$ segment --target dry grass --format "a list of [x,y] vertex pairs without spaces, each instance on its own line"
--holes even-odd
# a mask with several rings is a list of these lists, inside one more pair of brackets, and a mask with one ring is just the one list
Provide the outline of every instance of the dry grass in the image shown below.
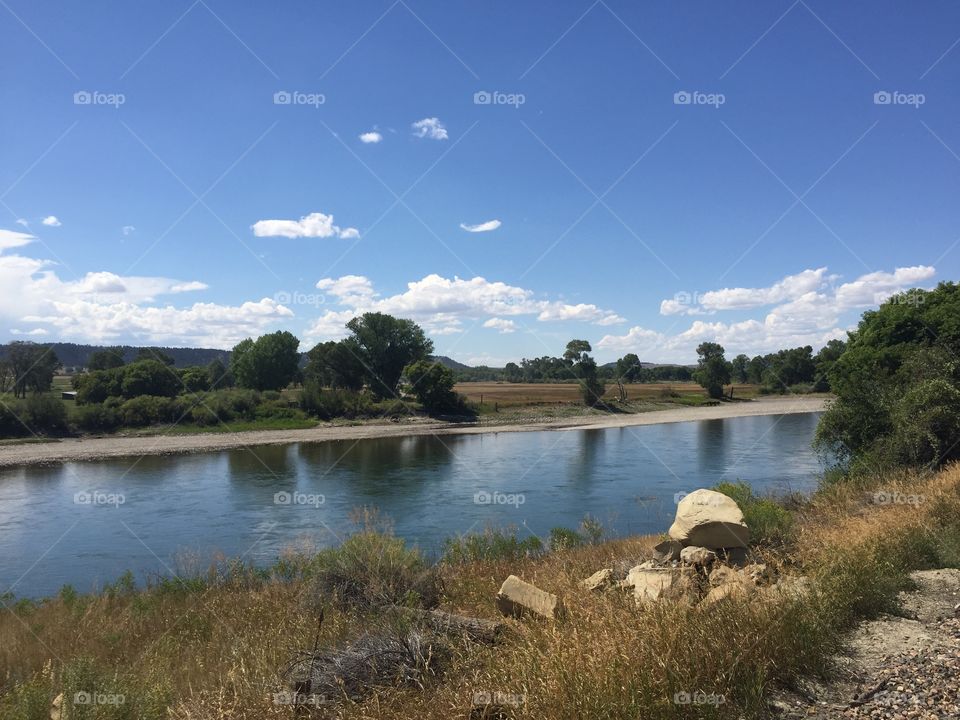
[[[770,596],[766,600],[730,601],[705,609],[667,603],[639,610],[630,597],[617,592],[587,594],[576,583],[600,567],[627,567],[647,557],[656,537],[617,540],[527,559],[441,565],[444,610],[493,619],[493,595],[510,572],[566,598],[568,617],[555,624],[510,620],[508,639],[498,646],[475,645],[456,649],[444,673],[418,687],[381,690],[363,702],[312,711],[317,717],[446,719],[466,716],[476,693],[498,693],[515,718],[661,718],[764,717],[764,694],[776,684],[788,684],[802,674],[825,673],[844,630],[857,618],[890,608],[911,567],[956,563],[960,557],[960,466],[930,477],[894,475],[857,486],[832,487],[796,511],[794,545],[768,559],[783,572],[815,577],[819,590],[801,600]],[[213,583],[167,584],[149,591],[123,589],[95,598],[63,596],[36,607],[4,611],[0,618],[0,717],[21,720],[46,719],[53,696],[83,689],[126,694],[126,704],[70,718],[181,718],[185,720],[291,718],[294,710],[273,700],[282,689],[281,672],[296,651],[312,648],[317,627],[310,579],[303,579],[304,564],[288,560],[270,579],[236,567]],[[334,648],[362,635],[381,620],[377,612],[326,605],[318,647]],[[673,698],[681,692],[723,695],[723,705],[677,705]],[[882,491],[904,502],[872,504],[870,493]]]

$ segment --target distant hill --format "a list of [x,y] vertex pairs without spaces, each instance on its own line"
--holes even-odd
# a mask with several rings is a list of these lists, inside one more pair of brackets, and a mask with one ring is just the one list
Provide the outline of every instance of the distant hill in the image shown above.
[[[215,358],[219,358],[225,363],[229,362],[230,352],[216,349],[196,348],[151,347],[145,349],[152,349],[160,351],[170,356],[174,359],[176,367],[185,367],[195,365],[205,365]],[[51,346],[64,367],[84,367],[90,355],[106,346],[54,342],[52,343],[40,343]],[[132,361],[144,347],[122,345],[123,355],[126,362]],[[0,356],[5,355],[8,345],[0,345]]]
[[446,356],[432,356],[433,361],[438,363],[456,372],[464,372],[474,370],[472,367],[454,360]]

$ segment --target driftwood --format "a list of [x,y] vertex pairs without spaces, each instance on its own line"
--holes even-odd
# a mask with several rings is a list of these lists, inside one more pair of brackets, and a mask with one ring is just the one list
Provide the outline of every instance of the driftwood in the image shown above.
[[489,644],[494,644],[501,640],[507,627],[505,623],[485,619],[454,614],[439,610],[427,610],[398,607],[391,608],[401,616],[423,624],[435,632],[447,635],[464,635],[471,641]]

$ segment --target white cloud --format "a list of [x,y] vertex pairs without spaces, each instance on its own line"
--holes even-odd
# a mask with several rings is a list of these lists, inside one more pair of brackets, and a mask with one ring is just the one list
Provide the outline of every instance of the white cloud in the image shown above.
[[383,140],[383,136],[380,132],[374,131],[371,131],[360,134],[359,138],[362,143],[369,144],[374,144],[379,143]]
[[502,224],[500,220],[496,219],[477,224],[471,225],[463,223],[460,223],[460,227],[467,232],[476,233],[489,232],[498,229]]
[[53,227],[60,227],[62,224],[60,220],[55,216],[51,215],[46,217],[41,221],[43,225]]
[[797,298],[808,292],[819,289],[829,280],[826,267],[813,270],[805,270],[795,275],[788,276],[768,287],[762,288],[726,288],[702,293],[678,292],[673,299],[662,300],[659,312],[663,315],[685,314],[689,315],[706,314],[724,310],[756,308]]
[[496,329],[502,334],[507,334],[515,332],[517,326],[513,320],[504,319],[495,317],[496,318],[491,318],[483,323],[483,327],[488,328]]
[[878,305],[895,293],[914,287],[935,276],[935,269],[928,266],[916,266],[866,274],[850,282],[837,285],[829,284],[836,278],[826,275],[826,268],[811,270],[787,277],[767,288],[747,289],[737,288],[711,292],[698,297],[699,302],[690,306],[680,302],[681,311],[689,313],[690,307],[703,313],[723,309],[742,309],[777,303],[761,318],[729,323],[694,320],[688,329],[675,334],[666,334],[639,326],[632,327],[625,335],[606,335],[597,344],[597,348],[615,353],[636,352],[643,361],[666,362],[693,362],[695,346],[706,339],[723,344],[729,357],[743,352],[752,356],[791,347],[810,345],[817,349],[831,339],[846,337],[847,331],[853,329],[857,318],[849,314]]
[[32,242],[36,239],[32,234],[0,229],[0,253],[4,250],[23,246]]
[[18,218],[15,222],[20,225],[24,227],[29,227],[29,221],[23,218]]
[[[184,308],[148,306],[159,297],[207,289],[207,285],[198,281],[184,281],[160,277],[122,276],[106,271],[90,272],[75,280],[61,280],[50,262],[4,251],[30,244],[35,238],[25,233],[0,229],[0,328],[7,327],[10,334],[37,336],[54,334],[59,338],[85,342],[137,341],[229,348],[248,335],[256,335],[293,316],[289,309],[269,299],[232,306],[200,302]],[[24,330],[22,323],[34,326]]]
[[302,217],[298,220],[282,220],[274,219],[257,221],[252,227],[254,235],[258,237],[285,237],[289,238],[310,237],[324,238],[335,237],[346,239],[359,237],[359,231],[354,227],[341,228],[333,223],[333,215],[328,215],[318,211]]
[[413,134],[417,137],[438,140],[448,140],[448,134],[447,130],[437,117],[430,117],[417,121],[412,124]]
[[128,236],[135,232],[136,228],[131,225],[126,225],[121,228],[121,231],[124,236]]
[[343,310],[328,310],[311,325],[306,334],[311,338],[321,339],[345,336],[344,323],[362,312],[377,311],[415,320],[433,335],[441,335],[462,332],[465,321],[497,321],[497,325],[486,325],[500,329],[510,318],[523,315],[534,316],[540,322],[584,322],[602,325],[623,321],[616,313],[586,304],[574,305],[536,298],[533,291],[499,282],[491,282],[482,277],[449,279],[433,274],[408,284],[406,291],[387,297],[377,295],[370,280],[362,276],[346,276],[339,278],[323,278],[316,286],[335,298]]

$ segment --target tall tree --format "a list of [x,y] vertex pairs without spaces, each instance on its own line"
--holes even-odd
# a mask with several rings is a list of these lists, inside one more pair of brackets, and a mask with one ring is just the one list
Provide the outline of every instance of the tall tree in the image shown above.
[[55,372],[60,363],[55,353],[51,347],[23,341],[14,341],[7,348],[7,359],[12,377],[12,386],[15,397],[26,397],[28,390],[38,393],[49,391],[51,387]]
[[123,366],[125,364],[123,347],[116,346],[114,347],[108,347],[97,350],[91,353],[86,364],[87,370],[91,371],[112,369]]
[[366,313],[347,322],[346,327],[351,331],[353,343],[350,347],[355,351],[365,371],[366,384],[376,398],[395,397],[405,366],[426,358],[433,352],[433,344],[418,325],[411,320],[401,319],[382,313]]
[[738,354],[731,362],[731,372],[733,381],[742,384],[747,382],[748,376],[748,368],[750,360],[746,354]]
[[723,396],[723,385],[730,383],[730,367],[724,356],[725,350],[720,344],[711,342],[703,342],[697,348],[697,353],[699,357],[697,369],[694,374],[694,379],[707,390],[709,396],[716,399]]
[[299,340],[286,330],[260,336],[256,341],[247,338],[234,347],[231,358],[231,369],[238,384],[242,387],[257,390],[282,390],[297,376],[299,364]]

